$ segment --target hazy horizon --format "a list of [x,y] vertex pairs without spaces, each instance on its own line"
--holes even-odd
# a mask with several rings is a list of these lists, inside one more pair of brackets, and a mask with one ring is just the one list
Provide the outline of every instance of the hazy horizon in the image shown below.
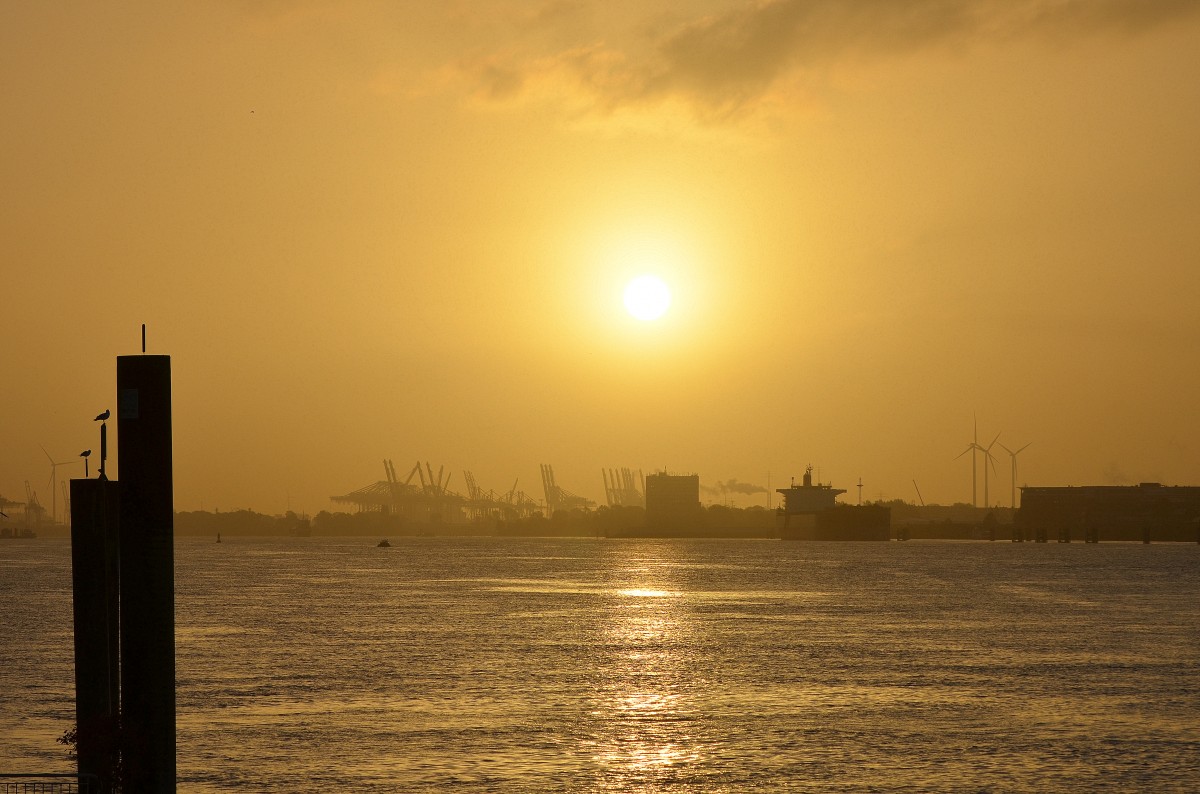
[[[970,503],[973,421],[983,446],[999,434],[990,502],[1009,505],[1009,449],[1020,449],[1018,485],[1200,484],[1199,418],[1187,399],[1200,393],[1200,372],[1187,356],[1199,336],[1200,188],[1200,4],[1167,1],[757,2],[331,3],[313,2],[94,6],[8,3],[0,12],[0,73],[7,88],[0,165],[8,199],[0,223],[4,242],[0,495],[23,502],[27,480],[48,509],[50,464],[98,451],[97,412],[115,407],[115,357],[140,351],[139,324],[148,324],[148,352],[173,357],[175,509],[320,512],[330,499],[381,479],[384,457],[405,473],[417,459],[453,472],[452,491],[469,469],[483,488],[542,496],[539,463],[553,464],[559,486],[603,503],[602,468],[698,473],[705,484],[733,480],[778,489],[811,464],[846,497],[913,501]],[[672,293],[660,319],[637,320],[622,303],[626,283],[643,272],[660,276]],[[59,481],[84,474],[77,462],[57,468]]]

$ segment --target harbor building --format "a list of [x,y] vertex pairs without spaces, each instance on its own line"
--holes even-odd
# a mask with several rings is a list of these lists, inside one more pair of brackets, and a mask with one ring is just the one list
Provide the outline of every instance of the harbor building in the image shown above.
[[1178,541],[1197,542],[1200,538],[1200,486],[1166,486],[1156,482],[1147,482],[1132,486],[1021,487],[1021,504],[1016,517],[1016,529],[1023,533],[1025,539],[1045,538],[1062,540],[1117,541]]
[[662,471],[645,477],[645,498],[646,522],[648,527],[680,527],[694,524],[702,514],[699,493],[699,476],[695,474],[685,475],[673,475]]

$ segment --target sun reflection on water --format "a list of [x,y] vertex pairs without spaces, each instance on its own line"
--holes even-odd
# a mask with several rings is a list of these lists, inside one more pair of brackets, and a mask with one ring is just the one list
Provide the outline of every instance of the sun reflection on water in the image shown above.
[[678,593],[665,590],[645,588],[631,588],[617,591],[618,596],[634,598],[654,598],[675,597],[679,595]]
[[[593,757],[603,776],[604,788],[654,790],[660,785],[678,781],[688,767],[704,759],[703,745],[696,734],[701,725],[696,698],[702,675],[695,665],[692,621],[680,592],[660,581],[615,589],[605,616],[604,653],[598,664],[597,706],[592,715],[597,721]],[[660,574],[665,567],[654,566]]]

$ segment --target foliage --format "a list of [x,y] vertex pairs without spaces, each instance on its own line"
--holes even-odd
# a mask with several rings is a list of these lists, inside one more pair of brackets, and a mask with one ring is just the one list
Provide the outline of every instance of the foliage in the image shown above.
[[56,743],[64,745],[68,748],[67,752],[69,760],[77,760],[78,726],[73,726],[63,733],[64,734],[56,739]]
[[[120,794],[123,790],[123,765],[121,748],[124,740],[120,719],[106,717],[90,725],[90,729],[94,734],[95,745],[99,755],[107,760],[107,768],[101,769],[98,773],[102,783],[101,790],[110,794]],[[74,725],[54,741],[67,747],[68,759],[78,761],[80,730],[79,725]]]

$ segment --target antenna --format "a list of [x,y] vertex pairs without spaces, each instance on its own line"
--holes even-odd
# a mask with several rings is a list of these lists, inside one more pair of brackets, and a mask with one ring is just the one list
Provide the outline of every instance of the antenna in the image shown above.
[[857,489],[858,487],[858,505],[861,506],[862,502],[862,492],[863,484],[861,475],[858,480]]

